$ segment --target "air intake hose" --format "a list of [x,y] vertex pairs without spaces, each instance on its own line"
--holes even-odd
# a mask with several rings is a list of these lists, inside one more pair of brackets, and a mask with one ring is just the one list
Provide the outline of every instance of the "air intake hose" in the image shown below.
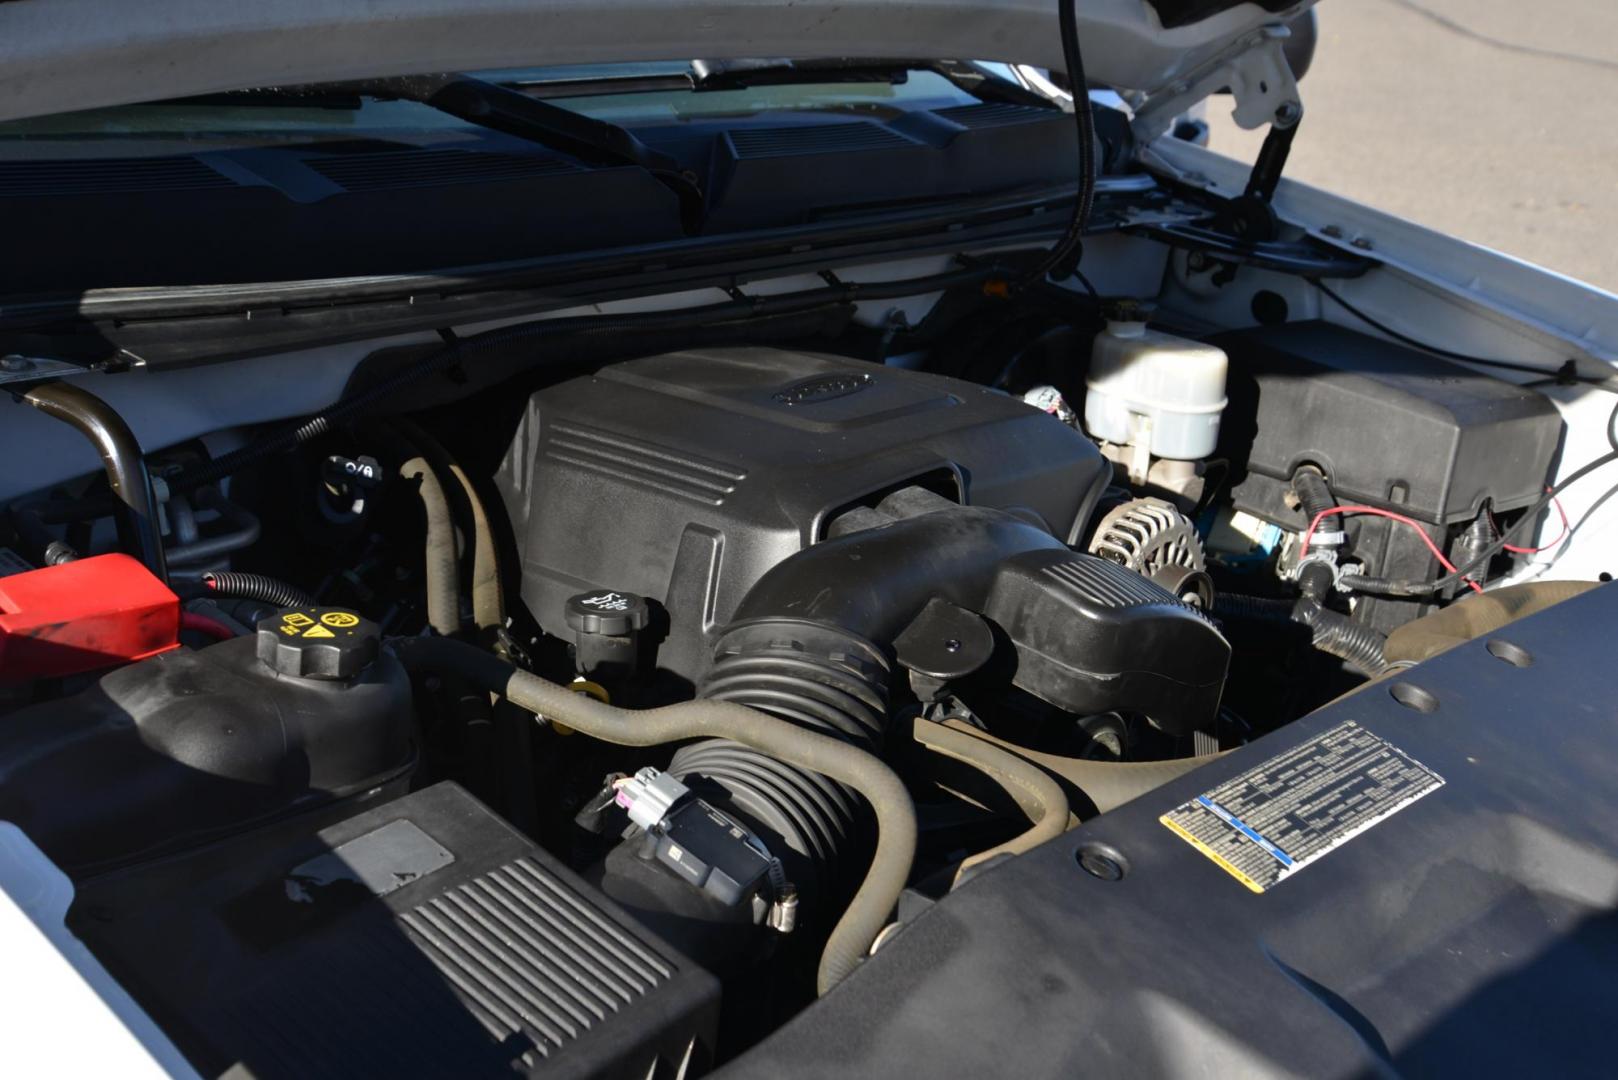
[[[969,610],[981,610],[1000,564],[1014,554],[1065,547],[1052,535],[1007,513],[985,508],[953,506],[823,542],[784,560],[757,582],[716,644],[714,664],[698,687],[698,697],[742,704],[879,753],[886,729],[891,643],[933,597],[941,597]],[[859,866],[840,866],[840,855],[858,845],[870,817],[856,795],[844,785],[734,742],[710,739],[679,750],[669,771],[750,822],[788,867],[806,900],[840,893]]]

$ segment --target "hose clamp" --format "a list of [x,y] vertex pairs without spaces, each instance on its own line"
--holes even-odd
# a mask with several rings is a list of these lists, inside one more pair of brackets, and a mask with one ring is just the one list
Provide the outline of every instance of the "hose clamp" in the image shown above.
[[1306,567],[1313,565],[1320,565],[1326,567],[1330,573],[1333,590],[1347,594],[1354,591],[1343,583],[1344,574],[1356,574],[1362,572],[1364,566],[1356,561],[1338,562],[1338,553],[1334,548],[1328,547],[1317,551],[1312,545],[1311,552],[1293,566],[1287,577],[1291,580],[1299,582]]

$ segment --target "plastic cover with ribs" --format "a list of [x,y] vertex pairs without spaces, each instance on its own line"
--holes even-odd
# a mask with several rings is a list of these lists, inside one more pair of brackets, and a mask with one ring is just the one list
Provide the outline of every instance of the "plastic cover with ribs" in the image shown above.
[[1218,708],[1231,652],[1228,642],[1206,617],[1145,577],[1099,557],[1060,550],[1034,550],[1011,557],[1001,564],[982,612],[1005,632],[1018,655],[1014,684],[1050,702],[1079,715],[1121,708],[1142,714],[1166,731],[1180,736],[1199,729],[1210,729]]
[[250,1075],[258,1078],[378,1075],[596,1077],[674,1076],[710,1061],[720,992],[716,981],[636,925],[607,899],[450,782],[437,784],[317,832],[307,816],[187,856],[86,883],[69,915],[69,924],[204,1075]]

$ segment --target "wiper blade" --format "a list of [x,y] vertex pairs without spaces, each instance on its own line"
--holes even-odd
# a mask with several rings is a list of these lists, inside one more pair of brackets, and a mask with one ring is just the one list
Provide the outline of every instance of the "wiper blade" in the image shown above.
[[233,108],[256,107],[285,109],[290,107],[350,111],[358,111],[363,105],[363,99],[358,93],[318,86],[255,87],[210,94],[168,99],[148,103],[142,107],[200,106]]
[[561,151],[590,164],[639,166],[677,194],[683,220],[687,233],[695,232],[703,215],[704,197],[696,176],[683,168],[675,158],[645,145],[627,129],[553,105],[512,89],[457,72],[356,81],[295,88],[309,94],[349,93],[368,97],[416,102],[467,122]]
[[921,60],[897,58],[825,58],[811,59],[757,58],[733,60],[696,60],[691,62],[691,89],[701,92],[778,85],[877,83],[902,86],[913,72],[931,72],[980,99],[1044,108],[1057,108],[1051,100],[988,72],[972,62],[951,60]]
[[690,67],[692,88],[697,91],[731,90],[774,85],[799,85],[822,82],[903,84],[918,65],[913,61],[834,58],[805,60],[794,60],[783,58],[754,58],[730,60],[693,60]]

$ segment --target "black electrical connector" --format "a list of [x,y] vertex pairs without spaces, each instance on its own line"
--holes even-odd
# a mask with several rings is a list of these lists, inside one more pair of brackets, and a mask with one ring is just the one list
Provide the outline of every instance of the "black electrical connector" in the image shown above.
[[[641,828],[640,851],[642,858],[659,863],[685,883],[730,909],[751,904],[754,923],[767,923],[782,932],[791,930],[796,918],[796,893],[785,879],[781,865],[759,838],[699,797],[672,775],[654,768],[643,768],[632,777],[620,777],[609,784],[612,802],[626,811],[630,823]],[[593,816],[604,826],[607,803],[597,799]]]
[[661,823],[643,834],[646,849],[661,863],[691,885],[729,906],[738,906],[767,888],[772,860],[750,844],[741,828],[701,799],[690,798],[672,809]]

